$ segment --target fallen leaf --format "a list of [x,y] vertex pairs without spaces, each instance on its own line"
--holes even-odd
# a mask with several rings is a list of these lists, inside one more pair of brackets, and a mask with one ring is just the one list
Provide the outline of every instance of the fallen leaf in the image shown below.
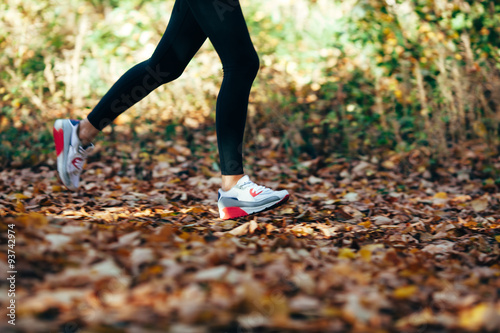
[[405,299],[409,298],[415,294],[417,292],[418,288],[417,286],[413,285],[408,285],[410,286],[406,286],[400,287],[394,290],[393,295],[395,298],[400,299]]
[[362,226],[366,228],[370,228],[371,227],[371,223],[370,220],[367,220],[365,221],[357,224],[361,226]]
[[118,241],[120,245],[132,246],[136,246],[139,245],[140,241],[140,240],[136,239],[141,235],[141,232],[139,231],[134,231],[136,232],[129,233],[119,237]]
[[434,198],[439,199],[448,199],[448,194],[445,192],[439,192],[435,194],[434,197]]
[[432,254],[443,254],[448,252],[452,250],[455,244],[455,243],[448,241],[441,241],[441,243],[437,244],[430,244],[426,246],[421,250],[423,251]]
[[253,234],[258,227],[257,221],[253,220],[252,221],[251,220],[248,228],[249,234]]
[[475,212],[481,212],[487,209],[489,204],[489,201],[487,196],[483,196],[481,197],[470,202],[470,203],[472,207]]
[[459,321],[460,326],[468,330],[472,330],[476,331],[484,328],[488,331],[500,330],[500,313],[495,308],[492,304],[485,303],[481,303],[470,309],[466,309],[460,312]]
[[349,259],[354,259],[356,256],[353,250],[348,248],[341,248],[339,251],[338,257],[340,258]]
[[289,300],[289,307],[291,311],[296,312],[304,312],[315,311],[320,307],[320,303],[318,299],[316,298],[311,297],[303,295],[299,295]]
[[139,266],[144,263],[148,263],[153,261],[154,257],[153,250],[150,248],[143,248],[137,247],[139,248],[134,248],[130,256],[130,262],[132,266],[132,270],[134,274],[138,274],[139,272]]
[[229,233],[235,236],[241,236],[245,235],[249,232],[250,222],[245,222],[245,223],[229,231]]
[[45,235],[45,239],[49,241],[51,250],[59,250],[61,249],[67,244],[71,241],[71,237],[65,235],[55,234],[47,234],[49,235]]
[[224,275],[228,272],[228,267],[226,266],[218,266],[198,271],[193,277],[195,281],[208,281],[213,280],[217,281],[221,280]]
[[359,194],[355,192],[349,192],[344,195],[344,200],[350,202],[355,202],[359,200]]
[[279,214],[282,215],[287,215],[294,214],[294,209],[290,207],[287,207],[287,208],[280,210]]
[[308,183],[312,185],[317,184],[324,183],[324,180],[320,178],[314,176],[310,176],[308,179]]
[[237,221],[233,220],[225,220],[220,223],[219,224],[220,228],[221,226],[223,230],[229,230],[235,228],[235,227],[238,223]]
[[375,216],[371,218],[371,221],[376,225],[385,225],[392,224],[392,219],[388,218],[389,217],[378,215],[380,216]]
[[456,203],[463,203],[468,201],[472,199],[471,198],[469,195],[461,195],[456,197],[450,200],[453,202]]

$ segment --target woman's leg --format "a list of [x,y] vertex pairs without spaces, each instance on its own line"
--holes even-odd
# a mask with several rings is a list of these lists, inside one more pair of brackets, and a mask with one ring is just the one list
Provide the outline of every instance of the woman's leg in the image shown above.
[[88,116],[88,120],[81,123],[79,134],[84,144],[91,141],[101,130],[123,112],[146,96],[159,85],[173,80],[180,76],[190,60],[208,36],[222,61],[224,77],[217,101],[216,126],[221,167],[223,178],[223,188],[230,188],[243,175],[242,151],[243,139],[250,89],[259,67],[259,60],[253,45],[238,1],[234,0],[177,0],[167,29],[152,57],[132,68],[119,79]]
[[80,122],[68,119],[57,119],[54,124],[53,132],[56,149],[58,173],[64,185],[71,190],[76,190],[79,185],[81,172],[88,154],[93,148],[91,142],[101,130],[123,112],[139,101],[160,85],[179,77],[191,59],[207,38],[191,11],[186,0],[176,0],[167,29],[151,58],[135,66],[125,73],[110,89],[84,121]]
[[248,176],[243,176],[242,154],[243,138],[247,112],[248,100],[251,87],[259,67],[259,60],[250,38],[246,24],[238,0],[187,0],[198,23],[210,40],[222,61],[224,76],[220,92],[217,100],[216,121],[218,143],[223,183],[223,187],[218,194],[218,206],[221,219],[227,219],[236,218],[260,212],[285,203],[289,199],[289,194],[286,190],[276,191],[257,184],[251,181]]
[[249,93],[259,67],[259,60],[250,37],[244,17],[238,0],[187,0],[194,16],[203,31],[211,41],[222,62],[224,75],[216,106],[216,126],[221,167],[223,178],[223,191],[233,186],[243,174],[242,152],[243,144],[243,137],[246,121]]
[[126,72],[111,88],[104,96],[88,116],[87,120],[82,121],[79,131],[80,138],[84,144],[91,141],[103,128],[109,124],[119,115],[146,96],[160,85],[174,80],[180,76],[190,61],[206,39],[206,35],[197,22],[190,9],[186,0],[177,0],[174,6],[169,23],[163,36],[150,59],[138,64]]

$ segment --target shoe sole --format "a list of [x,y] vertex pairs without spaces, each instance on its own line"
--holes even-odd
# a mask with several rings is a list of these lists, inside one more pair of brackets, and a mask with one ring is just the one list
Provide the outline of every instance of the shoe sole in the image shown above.
[[71,185],[69,177],[65,171],[67,164],[67,160],[69,145],[71,138],[72,127],[67,119],[59,119],[54,123],[53,132],[54,140],[56,147],[56,152],[60,150],[60,154],[57,157],[57,168],[59,177],[64,186],[70,190],[76,190]]
[[278,202],[254,208],[247,208],[248,211],[246,211],[240,207],[225,207],[220,210],[224,212],[224,218],[220,218],[223,220],[233,219],[236,218],[243,217],[254,214],[272,209],[277,207],[287,202],[289,198],[289,193]]

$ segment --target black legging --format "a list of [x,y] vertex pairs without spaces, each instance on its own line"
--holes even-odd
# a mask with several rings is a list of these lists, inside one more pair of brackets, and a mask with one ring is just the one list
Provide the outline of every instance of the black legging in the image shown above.
[[88,121],[100,131],[123,112],[142,99],[159,86],[174,80],[180,76],[194,55],[208,37],[222,61],[224,75],[216,106],[216,125],[221,171],[223,175],[238,175],[243,173],[242,154],[243,135],[246,121],[249,93],[259,67],[259,60],[251,40],[238,0],[176,0],[168,26],[159,44],[150,59],[138,64],[126,72],[110,89],[88,116]]

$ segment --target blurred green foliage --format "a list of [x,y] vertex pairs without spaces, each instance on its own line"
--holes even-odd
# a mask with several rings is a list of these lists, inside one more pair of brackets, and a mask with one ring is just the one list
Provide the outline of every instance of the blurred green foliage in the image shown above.
[[[269,135],[280,138],[279,148],[288,150],[293,158],[311,158],[335,154],[345,156],[384,155],[421,149],[432,161],[440,162],[466,145],[483,145],[486,157],[498,154],[500,132],[500,4],[492,0],[469,1],[447,0],[346,0],[285,0],[281,1],[243,0],[242,4],[253,40],[261,58],[261,70],[252,91],[247,132],[247,149],[262,149],[269,141]],[[49,0],[7,0],[0,4],[0,119],[1,164],[5,167],[52,163],[50,127],[57,117],[84,117],[117,78],[132,65],[149,57],[166,26],[174,1],[158,0],[73,0],[64,2]],[[160,88],[153,94],[117,119],[113,130],[142,140],[153,134],[166,135],[165,129],[176,125],[213,132],[215,100],[222,77],[221,65],[208,42],[193,60],[182,78]]]

